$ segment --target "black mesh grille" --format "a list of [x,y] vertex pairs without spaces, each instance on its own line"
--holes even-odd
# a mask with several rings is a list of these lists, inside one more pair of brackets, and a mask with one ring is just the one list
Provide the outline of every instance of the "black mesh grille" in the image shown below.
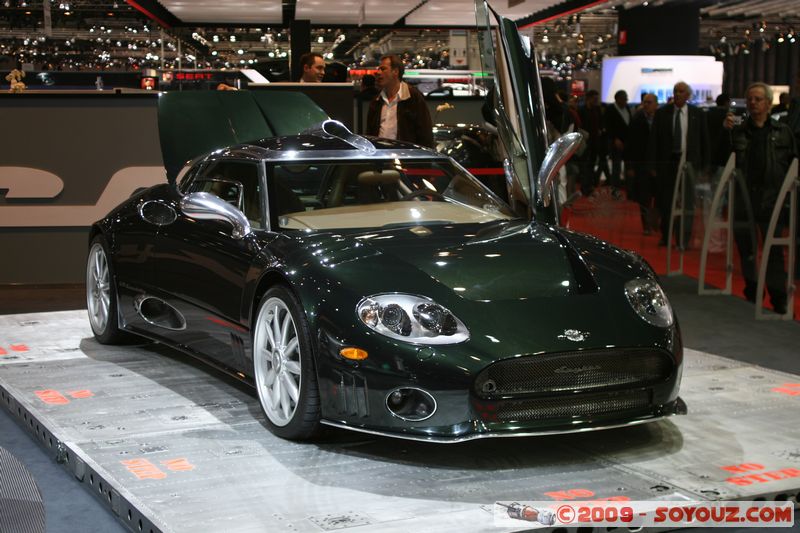
[[673,371],[674,365],[670,356],[665,352],[649,349],[627,349],[622,350],[582,351],[540,356],[531,355],[500,361],[489,366],[478,375],[475,382],[475,391],[478,396],[485,399],[527,394],[550,393],[572,390],[598,390],[606,388],[646,386],[665,381]]
[[537,399],[515,400],[499,402],[497,408],[497,422],[522,422],[544,420],[580,418],[596,418],[615,414],[630,413],[646,410],[650,405],[650,390],[638,390],[612,394],[608,393]]

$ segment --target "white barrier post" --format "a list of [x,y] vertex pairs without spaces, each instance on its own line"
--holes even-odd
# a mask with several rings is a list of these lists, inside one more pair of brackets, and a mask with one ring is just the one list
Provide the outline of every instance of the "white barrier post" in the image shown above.
[[[733,264],[733,231],[734,217],[735,183],[731,178],[735,169],[735,153],[732,152],[729,157],[722,173],[713,197],[707,221],[705,225],[705,231],[701,253],[701,260],[698,281],[698,295],[722,294],[730,295],[732,291]],[[714,230],[724,229],[726,233],[726,255],[725,270],[726,274],[725,285],[724,289],[708,289],[705,284],[709,246]],[[724,193],[727,192],[728,217],[724,220],[717,219]]]
[[[790,165],[777,198],[764,239],[763,249],[760,261],[756,296],[755,313],[756,319],[765,320],[792,320],[794,311],[794,291],[793,272],[796,250],[795,236],[797,231],[796,224],[798,177],[798,159],[794,158]],[[788,250],[787,256],[788,264],[785,286],[787,301],[785,314],[765,313],[763,309],[763,298],[769,254],[773,246],[787,246]],[[789,198],[789,231],[787,237],[776,236],[775,232],[787,194]]]
[[[685,243],[684,242],[684,234],[686,207],[684,204],[684,194],[686,166],[686,153],[683,152],[679,162],[673,194],[667,239],[667,247],[666,276],[678,275],[683,273]],[[674,223],[676,217],[680,217],[679,230],[679,249],[680,253],[679,266],[677,270],[671,270],[671,263]]]

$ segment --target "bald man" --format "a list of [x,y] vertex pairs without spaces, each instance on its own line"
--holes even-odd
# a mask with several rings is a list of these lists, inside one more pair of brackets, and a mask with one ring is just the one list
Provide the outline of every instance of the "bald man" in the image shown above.
[[[653,162],[656,171],[659,191],[661,218],[661,245],[666,245],[674,190],[679,161],[684,153],[687,164],[685,178],[684,209],[686,213],[683,236],[676,235],[679,245],[690,246],[694,209],[694,176],[699,172],[705,171],[710,157],[708,134],[706,120],[702,111],[688,103],[691,98],[691,87],[681,80],[673,86],[673,102],[656,110],[653,123],[653,131],[648,149],[649,160]],[[675,232],[679,230],[680,219],[676,219]]]

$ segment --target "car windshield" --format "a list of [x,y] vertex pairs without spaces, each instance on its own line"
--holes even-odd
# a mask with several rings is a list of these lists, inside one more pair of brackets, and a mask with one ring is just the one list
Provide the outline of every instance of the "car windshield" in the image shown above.
[[376,160],[366,161],[348,161],[277,164],[271,166],[268,172],[271,211],[278,214],[278,226],[283,229],[302,229],[321,230],[345,228],[373,228],[400,225],[481,223],[515,218],[509,207],[471,175],[447,159]]

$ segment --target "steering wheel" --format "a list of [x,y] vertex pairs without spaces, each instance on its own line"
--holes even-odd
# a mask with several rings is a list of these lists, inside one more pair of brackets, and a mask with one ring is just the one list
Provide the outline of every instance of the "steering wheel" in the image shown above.
[[445,201],[446,197],[440,192],[425,188],[413,191],[401,197],[401,201],[411,200],[415,198],[426,196],[431,198],[431,200],[436,199],[440,201]]

